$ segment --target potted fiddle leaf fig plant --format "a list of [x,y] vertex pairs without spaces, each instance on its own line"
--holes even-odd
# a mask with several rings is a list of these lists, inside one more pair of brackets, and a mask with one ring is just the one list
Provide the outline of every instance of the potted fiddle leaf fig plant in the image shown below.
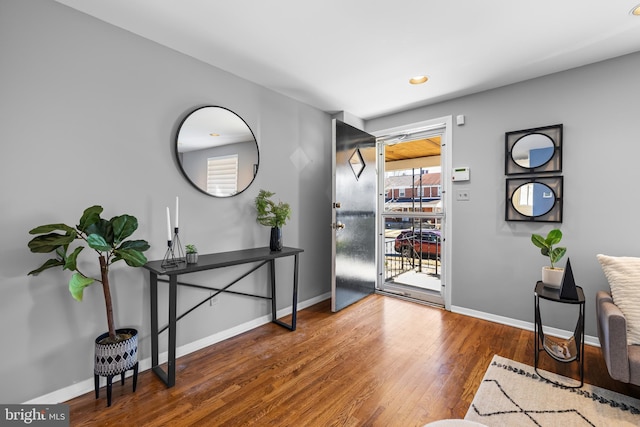
[[565,255],[567,250],[566,247],[558,247],[554,245],[559,244],[562,238],[562,232],[558,229],[551,229],[546,237],[534,233],[531,237],[532,243],[541,250],[541,254],[549,259],[550,266],[544,266],[542,269],[542,282],[549,287],[560,288],[564,273],[564,268],[558,267],[555,264]]
[[[85,209],[77,225],[73,226],[61,223],[42,225],[34,228],[28,232],[36,236],[29,241],[28,246],[32,253],[54,253],[54,257],[48,260],[38,268],[29,272],[28,275],[36,275],[48,269],[57,267],[73,272],[68,284],[71,296],[78,301],[82,301],[84,288],[96,282],[101,283],[104,296],[108,331],[95,339],[95,359],[94,372],[96,379],[96,398],[98,394],[98,376],[107,376],[109,389],[111,378],[130,369],[134,369],[134,392],[137,369],[137,330],[130,328],[116,329],[114,321],[113,306],[109,278],[109,269],[114,262],[122,261],[132,267],[141,267],[148,261],[143,253],[150,247],[146,240],[126,240],[139,228],[136,217],[125,214],[114,217],[108,220],[101,217],[103,207],[95,205]],[[99,275],[93,276],[85,272],[85,264],[80,264],[78,257],[87,247],[93,250],[98,257]],[[108,388],[108,401],[110,406],[110,394]]]
[[271,199],[275,193],[261,189],[258,195],[255,199],[255,205],[257,212],[257,222],[262,225],[271,227],[270,248],[273,251],[281,251],[283,247],[282,236],[282,228],[290,218],[291,212],[290,204],[279,201],[278,204]]

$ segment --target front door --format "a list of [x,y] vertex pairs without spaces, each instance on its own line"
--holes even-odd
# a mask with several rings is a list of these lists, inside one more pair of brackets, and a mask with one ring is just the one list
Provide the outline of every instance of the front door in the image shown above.
[[332,155],[333,159],[332,178],[332,311],[337,311],[375,292],[376,282],[376,196],[376,137],[340,121],[334,119],[332,123],[333,137]]

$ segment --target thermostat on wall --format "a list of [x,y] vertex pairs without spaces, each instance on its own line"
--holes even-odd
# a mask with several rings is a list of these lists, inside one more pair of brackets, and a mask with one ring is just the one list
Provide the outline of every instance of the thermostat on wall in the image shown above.
[[469,181],[470,179],[470,168],[468,167],[459,167],[453,169],[452,180],[453,181]]

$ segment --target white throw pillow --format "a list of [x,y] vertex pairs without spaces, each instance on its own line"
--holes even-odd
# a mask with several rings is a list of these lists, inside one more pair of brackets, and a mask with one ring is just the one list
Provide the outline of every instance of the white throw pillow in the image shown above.
[[640,258],[634,257],[615,257],[598,254],[597,258],[609,283],[613,300],[616,306],[618,306],[625,316],[627,324],[627,339],[628,345],[640,344]]

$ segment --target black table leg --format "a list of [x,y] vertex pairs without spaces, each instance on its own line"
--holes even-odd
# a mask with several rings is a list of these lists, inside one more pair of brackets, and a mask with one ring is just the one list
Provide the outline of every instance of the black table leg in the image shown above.
[[298,256],[297,253],[294,257],[293,287],[292,316],[291,325],[277,319],[276,289],[275,272],[275,260],[270,260],[271,291],[272,293],[272,322],[292,331],[296,331],[297,311],[297,298],[298,286]]
[[151,315],[152,360],[152,369],[161,380],[169,387],[173,387],[175,383],[176,338],[177,308],[177,276],[170,276],[169,295],[168,353],[167,368],[166,372],[160,367],[159,360],[159,352],[158,305],[157,282],[157,274],[151,273],[150,285]]
[[271,259],[269,262],[269,272],[271,292],[271,302],[272,318],[272,322],[278,323],[277,316],[276,290],[276,281],[275,264],[275,260]]
[[158,306],[157,283],[157,274],[150,272],[150,294],[151,316],[151,326],[152,368],[155,371],[159,364],[158,362],[159,350],[158,342],[159,338],[158,327]]
[[292,326],[291,330],[294,331],[296,330],[297,313],[298,291],[298,277],[299,261],[299,257],[297,253],[294,257],[294,265],[293,290],[292,313]]
[[175,385],[175,373],[176,365],[175,367],[176,355],[176,335],[177,329],[176,325],[177,321],[176,319],[177,315],[177,276],[173,274],[170,278],[169,295],[169,326],[168,331],[169,335],[167,371],[168,370],[167,384],[169,388]]
[[539,324],[540,320],[539,301],[538,297],[534,295],[534,317],[535,315],[534,326],[534,367],[537,371],[538,366],[540,347]]

